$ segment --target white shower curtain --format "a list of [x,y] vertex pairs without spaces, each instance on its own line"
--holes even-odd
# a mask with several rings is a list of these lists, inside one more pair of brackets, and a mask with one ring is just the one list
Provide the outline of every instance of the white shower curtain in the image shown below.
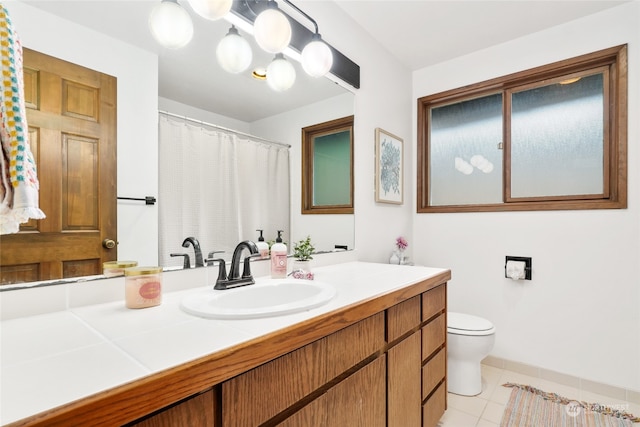
[[193,236],[199,240],[204,258],[211,251],[225,251],[220,255],[229,260],[236,244],[243,240],[257,241],[258,235],[257,229],[264,229],[265,240],[275,239],[276,230],[289,230],[289,151],[288,146],[263,141],[161,113],[159,117],[159,261],[162,266],[182,266],[183,257],[170,257],[170,253],[189,253],[192,266],[195,262],[192,248],[184,249],[181,245],[185,237]]

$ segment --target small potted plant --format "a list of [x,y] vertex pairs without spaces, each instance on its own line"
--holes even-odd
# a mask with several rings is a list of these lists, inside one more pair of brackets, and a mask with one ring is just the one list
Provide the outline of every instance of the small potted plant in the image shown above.
[[311,241],[310,235],[305,238],[307,239],[303,239],[294,244],[294,251],[293,255],[295,259],[293,269],[293,271],[301,270],[305,272],[311,272],[310,263],[313,258],[312,255],[314,253],[315,249]]

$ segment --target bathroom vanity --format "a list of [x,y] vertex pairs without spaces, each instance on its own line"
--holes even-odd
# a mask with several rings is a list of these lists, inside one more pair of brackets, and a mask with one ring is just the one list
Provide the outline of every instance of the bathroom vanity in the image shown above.
[[[266,319],[223,321],[195,318],[179,311],[178,301],[191,290],[175,292],[159,307],[136,311],[136,316],[168,316],[195,335],[206,341],[216,341],[209,328],[216,326],[237,332],[238,338],[229,339],[216,350],[200,350],[199,357],[187,356],[179,364],[174,357],[162,367],[132,350],[123,340],[113,339],[112,343],[144,366],[155,366],[147,375],[135,375],[120,384],[27,416],[8,425],[81,425],[190,426],[256,426],[263,425],[296,426],[435,426],[446,407],[446,284],[450,277],[450,270],[351,262],[315,269],[316,277],[336,286],[338,295],[329,303],[306,312]],[[116,301],[94,307],[75,309],[73,314],[105,336],[123,332],[100,316],[130,315]],[[147,352],[172,352],[175,344],[168,339]]]

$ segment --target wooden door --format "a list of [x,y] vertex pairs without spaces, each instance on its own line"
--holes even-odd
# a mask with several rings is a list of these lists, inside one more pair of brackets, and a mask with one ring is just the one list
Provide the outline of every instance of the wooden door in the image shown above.
[[117,259],[116,247],[107,248],[106,240],[117,241],[116,178],[116,78],[24,48],[24,69],[25,97],[31,147],[37,165],[40,184],[40,208],[47,214],[44,220],[34,220],[22,225],[18,234],[0,236],[0,284],[5,284],[102,274],[102,262]]

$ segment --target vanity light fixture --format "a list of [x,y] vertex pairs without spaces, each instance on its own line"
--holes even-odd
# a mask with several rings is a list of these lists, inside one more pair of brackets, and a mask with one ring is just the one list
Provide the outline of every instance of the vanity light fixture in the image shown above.
[[330,71],[333,64],[333,55],[330,48],[322,39],[319,33],[316,21],[290,1],[288,0],[282,0],[314,24],[315,32],[311,37],[311,40],[303,49],[301,53],[301,64],[306,73],[313,77],[321,77],[325,75]]
[[280,53],[288,46],[291,40],[292,32],[291,26],[286,15],[279,10],[274,0],[267,1],[267,8],[258,15],[254,23],[254,36],[257,43],[264,51],[271,53]]
[[[285,54],[299,62],[306,73],[314,77],[324,76],[331,71],[336,76],[359,89],[359,67],[346,57],[325,42],[320,35],[316,21],[288,0],[281,0],[313,24],[314,31],[281,10],[275,0],[187,0],[196,13],[210,20],[224,19],[233,24],[228,33],[217,45],[216,56],[221,67],[227,72],[237,74],[243,72],[250,66],[253,56],[250,45],[240,35],[236,26],[243,31],[253,35],[258,45],[267,52],[277,54],[272,63],[276,82],[268,84],[275,90],[282,91],[288,89],[295,81],[295,68],[281,54]],[[191,40],[194,30],[189,13],[178,4],[178,0],[161,0],[160,4],[153,9],[149,17],[149,27],[154,38],[163,46],[173,49],[183,47]]]
[[331,51],[327,44],[322,41],[320,34],[316,33],[312,37],[312,41],[306,45],[301,54],[302,60],[302,66],[306,73],[313,77],[321,77],[327,74],[331,69],[333,62],[333,56]]
[[228,33],[219,43],[216,50],[216,55],[218,62],[223,69],[229,73],[236,74],[243,72],[250,66],[253,56],[251,48],[247,40],[241,37],[236,27],[232,25]]
[[231,0],[188,0],[194,11],[204,18],[215,21],[224,17],[231,9],[233,1]]
[[287,61],[282,53],[278,53],[267,68],[267,83],[272,90],[279,92],[285,91],[293,86],[296,76],[295,70],[292,64],[288,61]]
[[183,7],[178,4],[177,0],[162,0],[151,12],[148,23],[151,32],[156,41],[166,48],[177,49],[182,47],[189,43],[193,36],[193,24],[189,14]]

